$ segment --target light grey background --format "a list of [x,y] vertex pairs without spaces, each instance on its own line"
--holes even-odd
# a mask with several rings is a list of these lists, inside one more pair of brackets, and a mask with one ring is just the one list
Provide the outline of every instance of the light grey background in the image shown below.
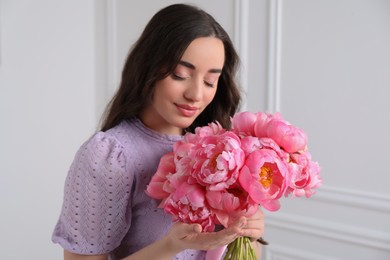
[[[265,236],[272,244],[266,248],[264,259],[270,260],[327,259],[390,259],[390,188],[390,175],[387,163],[390,158],[390,101],[390,1],[386,0],[192,0],[215,16],[231,35],[242,59],[240,78],[247,94],[243,109],[253,111],[280,111],[286,119],[307,131],[313,159],[321,162],[324,185],[312,199],[283,199],[281,211],[267,214]],[[138,36],[145,24],[158,9],[174,1],[86,0],[0,0],[0,174],[0,217],[0,247],[3,259],[62,259],[62,250],[49,240],[61,207],[63,185],[68,168],[77,149],[96,129],[103,108],[117,85],[123,60],[131,44]]]

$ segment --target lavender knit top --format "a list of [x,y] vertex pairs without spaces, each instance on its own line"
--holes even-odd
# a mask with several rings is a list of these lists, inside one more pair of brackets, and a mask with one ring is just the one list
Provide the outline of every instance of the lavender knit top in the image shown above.
[[[65,182],[63,207],[58,222],[55,227],[52,237],[52,241],[59,244],[65,249],[74,253],[86,255],[93,255],[109,253],[111,260],[117,260],[129,255],[152,243],[165,235],[172,224],[171,216],[158,207],[159,202],[151,198],[145,193],[146,187],[157,168],[161,156],[166,153],[172,151],[173,144],[182,138],[181,136],[160,134],[148,128],[137,118],[122,122],[117,126],[105,132],[98,132],[83,144],[77,153],[71,166]],[[186,250],[177,255],[172,259],[199,260],[205,258],[205,251]]]

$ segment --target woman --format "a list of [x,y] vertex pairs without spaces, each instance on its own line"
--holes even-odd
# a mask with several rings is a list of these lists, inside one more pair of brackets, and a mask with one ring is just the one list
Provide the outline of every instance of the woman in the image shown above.
[[182,138],[183,133],[217,120],[226,128],[230,128],[230,118],[237,110],[241,96],[234,80],[238,62],[238,58],[229,37],[222,27],[207,13],[193,6],[180,4],[175,4],[162,9],[154,15],[129,53],[123,70],[121,83],[118,90],[109,105],[100,131],[85,142],[77,153],[66,180],[63,208],[52,239],[64,247],[64,259],[205,259],[206,251],[226,245],[239,236],[250,236],[258,254],[260,254],[259,245],[255,240],[263,235],[263,215],[260,210],[252,217],[239,219],[229,227],[218,232],[204,233],[198,224],[173,223],[170,216],[157,207],[159,202],[147,196],[145,191],[162,155],[172,150],[174,143]]

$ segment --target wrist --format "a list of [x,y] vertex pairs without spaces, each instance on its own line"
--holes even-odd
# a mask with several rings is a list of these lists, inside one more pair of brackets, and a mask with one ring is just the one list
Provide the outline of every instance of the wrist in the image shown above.
[[172,256],[173,257],[182,251],[182,249],[180,249],[177,242],[175,244],[175,242],[171,237],[167,236],[165,236],[159,241],[161,249],[167,253],[167,254]]

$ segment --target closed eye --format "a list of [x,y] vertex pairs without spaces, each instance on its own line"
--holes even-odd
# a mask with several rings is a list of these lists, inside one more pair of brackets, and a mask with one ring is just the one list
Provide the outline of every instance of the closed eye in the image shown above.
[[185,78],[178,75],[174,73],[172,73],[171,76],[174,80],[185,80]]
[[210,83],[206,81],[204,81],[205,85],[208,87],[212,87],[215,85],[212,83]]

